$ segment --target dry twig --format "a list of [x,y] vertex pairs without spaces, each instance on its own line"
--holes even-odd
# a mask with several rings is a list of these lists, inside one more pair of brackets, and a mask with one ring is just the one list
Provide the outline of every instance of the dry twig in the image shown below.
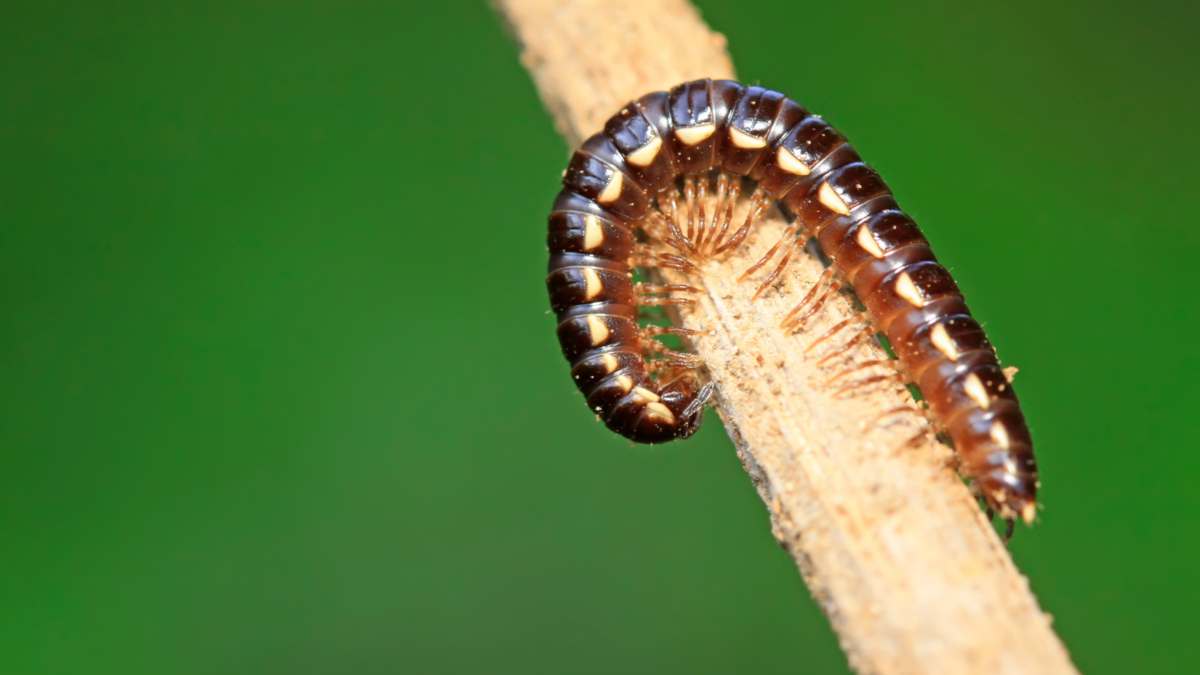
[[[758,284],[736,280],[777,239],[785,224],[774,212],[758,224],[754,235],[735,254],[692,275],[665,274],[669,281],[703,288],[699,305],[678,312],[682,325],[712,332],[693,342],[718,390],[719,410],[746,468],[770,512],[773,533],[794,558],[813,595],[829,617],[853,668],[860,673],[1033,674],[1076,673],[1065,650],[998,537],[953,469],[952,458],[947,448],[929,440],[901,448],[921,425],[915,413],[873,422],[880,414],[903,403],[903,394],[887,387],[866,387],[847,398],[825,384],[832,373],[803,351],[819,334],[856,311],[849,299],[837,296],[799,336],[788,336],[778,322],[819,277],[822,266],[805,255],[759,300],[750,299]],[[699,77],[734,77],[722,35],[712,32],[685,0],[494,0],[521,46],[521,56],[561,132],[572,146],[601,128],[606,118],[635,96]],[[854,364],[887,357],[877,345],[866,343],[849,350],[846,360]]]

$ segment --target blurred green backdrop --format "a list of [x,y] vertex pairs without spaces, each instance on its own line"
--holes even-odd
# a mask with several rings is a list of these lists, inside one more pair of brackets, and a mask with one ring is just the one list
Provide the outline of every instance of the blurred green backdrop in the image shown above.
[[[506,36],[482,1],[283,3],[279,2],[3,3],[0,26],[0,673],[613,673],[847,672],[831,632],[768,529],[764,510],[717,423],[686,444],[636,449],[592,422],[566,375],[544,299],[544,216],[567,156]],[[706,18],[728,36],[742,78],[788,92],[841,127],[884,174],[955,273],[1006,362],[1015,364],[1045,475],[1041,524],[1019,531],[1011,550],[1086,673],[1183,672],[1197,668],[1198,506],[1196,295],[1197,74],[1200,61],[1194,5],[1146,2],[815,3],[701,1]]]

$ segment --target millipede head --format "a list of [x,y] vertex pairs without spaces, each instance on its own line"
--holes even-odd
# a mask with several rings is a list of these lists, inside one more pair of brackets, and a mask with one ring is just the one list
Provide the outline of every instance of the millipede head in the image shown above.
[[669,409],[677,420],[671,438],[685,439],[694,434],[700,426],[704,407],[712,393],[713,385],[709,384],[697,393],[695,382],[691,375],[685,375],[661,387],[660,391],[661,403]]

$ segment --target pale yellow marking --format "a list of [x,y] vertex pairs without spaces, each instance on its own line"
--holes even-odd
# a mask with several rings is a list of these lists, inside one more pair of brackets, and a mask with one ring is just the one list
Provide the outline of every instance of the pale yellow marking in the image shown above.
[[975,373],[971,373],[965,379],[963,385],[965,393],[980,407],[986,410],[990,405],[990,399],[987,391],[982,382]]
[[619,364],[618,359],[611,354],[605,354],[600,357],[601,362],[604,366],[607,374],[611,374],[618,368]]
[[633,382],[631,378],[625,375],[618,375],[615,379],[619,387],[627,394],[633,387]]
[[1036,515],[1036,506],[1032,501],[1022,508],[1022,518],[1027,523],[1032,523]]
[[931,332],[931,342],[942,354],[952,361],[957,361],[959,354],[944,325],[938,322],[933,328]]
[[1006,379],[1009,383],[1012,383],[1018,371],[1018,368],[1014,366],[1010,366],[1002,369],[1002,371]]
[[766,146],[766,140],[754,137],[734,127],[730,127],[730,137],[734,146],[745,149],[760,149]]
[[609,338],[610,332],[606,324],[598,317],[594,315],[587,315],[586,320],[593,346],[602,344]]
[[588,214],[585,219],[585,229],[583,247],[584,251],[590,251],[600,246],[604,241],[604,233],[595,215]]
[[583,267],[583,274],[586,282],[585,299],[589,301],[599,295],[603,290],[603,285],[599,276],[593,267]]
[[842,215],[847,215],[851,212],[849,208],[828,182],[823,182],[820,187],[818,193],[819,201],[825,206],[831,210]]
[[651,402],[657,402],[661,400],[657,394],[647,389],[640,387],[636,387],[633,391],[634,395],[648,403]]
[[674,133],[680,141],[689,146],[693,146],[709,138],[715,131],[715,123],[691,127],[677,128]]
[[857,243],[874,257],[880,259],[884,258],[885,254],[875,239],[868,226],[865,223],[859,227],[856,237]]
[[993,441],[1004,450],[1009,450],[1011,443],[1010,438],[1006,428],[1000,421],[995,421],[990,430],[990,435]]
[[915,307],[923,307],[925,302],[915,284],[907,272],[901,272],[896,281],[895,286],[895,292],[908,302]]
[[614,171],[608,184],[597,198],[597,201],[601,203],[610,203],[614,201],[620,196],[623,180],[622,173]]
[[808,176],[811,172],[811,168],[789,151],[781,146],[777,153],[777,163],[783,170],[796,175],[803,176]]
[[1018,471],[1016,463],[1013,457],[1010,455],[1005,458],[1003,465],[1004,469],[1007,473],[1015,475]]
[[647,417],[658,419],[670,425],[674,425],[676,420],[674,415],[665,405],[659,402],[652,402],[647,405]]
[[655,136],[643,146],[626,156],[626,161],[631,164],[640,167],[644,167],[648,166],[655,160],[662,145],[662,138]]

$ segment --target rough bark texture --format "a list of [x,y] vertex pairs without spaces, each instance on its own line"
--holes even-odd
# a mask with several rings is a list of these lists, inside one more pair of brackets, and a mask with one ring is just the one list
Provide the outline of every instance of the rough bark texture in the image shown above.
[[[717,385],[719,411],[746,468],[769,510],[773,533],[794,558],[812,594],[829,617],[852,666],[858,673],[1057,674],[1077,672],[1007,551],[954,470],[950,450],[933,441],[902,447],[921,427],[915,412],[871,423],[881,412],[903,405],[906,396],[895,386],[878,385],[837,397],[825,381],[848,364],[886,357],[873,342],[855,347],[840,365],[816,365],[818,357],[850,336],[849,329],[808,354],[804,350],[825,330],[855,311],[851,299],[838,294],[803,333],[790,337],[776,325],[812,286],[823,267],[805,255],[761,299],[750,300],[760,278],[739,284],[738,277],[778,239],[784,221],[775,212],[759,222],[747,245],[728,258],[708,263],[696,275],[665,274],[670,280],[703,288],[698,305],[678,313],[683,326],[711,331],[692,345],[707,363],[706,373]],[[572,146],[597,131],[608,117],[635,96],[699,77],[734,78],[723,36],[711,31],[685,0],[496,0],[496,6],[520,45],[522,63],[529,69],[557,126]],[[802,102],[804,92],[789,92]]]

